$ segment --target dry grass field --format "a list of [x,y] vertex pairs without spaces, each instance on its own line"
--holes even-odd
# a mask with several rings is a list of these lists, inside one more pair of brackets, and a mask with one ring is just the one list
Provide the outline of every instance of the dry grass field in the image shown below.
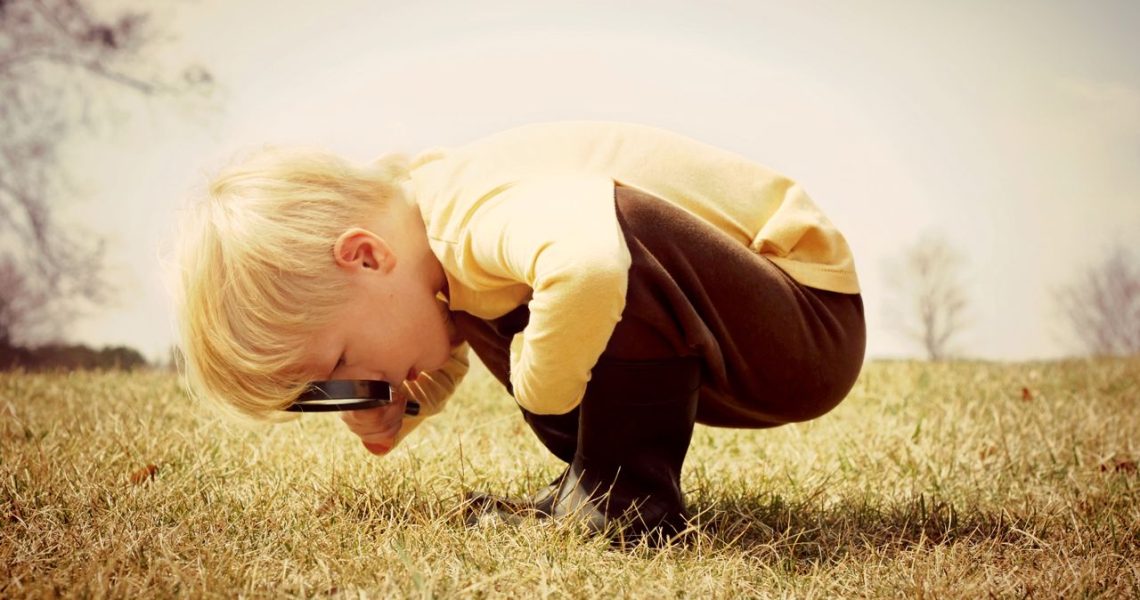
[[582,538],[571,528],[538,522],[466,527],[458,500],[470,488],[515,494],[543,485],[561,469],[530,436],[513,404],[481,369],[475,371],[446,411],[386,458],[370,456],[333,415],[308,415],[294,423],[260,430],[227,425],[185,398],[174,375],[159,373],[0,374],[0,597],[377,597],[649,597],[1034,597],[1140,597],[1140,359],[1019,364],[890,362],[869,364],[847,402],[816,422],[764,431],[698,429],[682,479],[698,532],[688,546],[614,551],[602,540]]

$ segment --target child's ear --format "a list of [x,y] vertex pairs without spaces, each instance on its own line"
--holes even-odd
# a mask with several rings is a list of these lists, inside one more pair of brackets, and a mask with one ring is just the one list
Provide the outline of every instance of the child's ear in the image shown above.
[[346,269],[359,269],[376,270],[386,274],[396,266],[396,257],[390,245],[383,239],[372,232],[358,228],[351,228],[340,235],[334,245],[334,259],[337,265]]

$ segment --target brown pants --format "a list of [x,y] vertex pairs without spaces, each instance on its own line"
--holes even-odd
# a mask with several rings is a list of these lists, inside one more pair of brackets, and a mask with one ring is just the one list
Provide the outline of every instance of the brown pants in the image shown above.
[[[835,407],[849,392],[861,369],[866,346],[862,297],[803,287],[767,259],[680,208],[638,190],[619,186],[615,190],[617,216],[632,257],[626,304],[621,318],[602,357],[625,360],[646,360],[686,356],[701,358],[702,378],[696,421],[707,425],[747,428],[762,428],[817,418]],[[458,311],[453,316],[458,330],[489,370],[509,389],[509,349],[511,338],[525,327],[529,314],[525,305],[498,319],[486,321]],[[547,421],[564,420],[569,431],[577,431],[577,410],[564,416],[543,417]],[[536,416],[523,412],[529,423]]]

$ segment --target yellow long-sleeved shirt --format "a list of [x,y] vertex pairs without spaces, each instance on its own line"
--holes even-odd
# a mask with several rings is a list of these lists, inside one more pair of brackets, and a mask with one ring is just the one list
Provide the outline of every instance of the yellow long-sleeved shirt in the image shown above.
[[[488,320],[529,302],[530,322],[511,346],[511,381],[516,399],[525,409],[542,415],[571,411],[581,400],[592,369],[606,345],[624,309],[630,256],[615,214],[614,184],[636,188],[679,206],[768,258],[805,286],[846,293],[859,292],[852,254],[845,239],[797,183],[743,157],[665,130],[639,125],[603,122],[565,122],[520,126],[459,147],[426,151],[412,160],[411,185],[426,225],[431,248],[443,266],[449,284],[449,307]],[[452,357],[466,366],[463,347]],[[449,395],[453,386],[441,386],[437,393]],[[432,407],[444,398],[424,398]]]

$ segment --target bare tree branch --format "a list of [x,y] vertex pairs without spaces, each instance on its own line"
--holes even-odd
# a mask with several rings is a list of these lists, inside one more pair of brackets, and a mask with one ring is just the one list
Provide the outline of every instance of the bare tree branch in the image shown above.
[[1133,253],[1118,244],[1106,256],[1102,262],[1089,268],[1070,283],[1053,291],[1054,299],[1065,317],[1072,333],[1083,350],[1095,356],[1126,355],[1140,354],[1140,264]]
[[[9,287],[3,300],[7,316],[0,319],[0,338],[9,340],[26,337],[44,321],[63,322],[69,313],[66,304],[75,301],[99,302],[107,296],[108,287],[102,275],[102,242],[74,227],[58,227],[54,207],[68,196],[69,175],[58,159],[58,146],[81,125],[94,129],[94,124],[116,118],[117,93],[146,97],[157,96],[182,97],[210,92],[212,80],[207,70],[195,66],[179,72],[156,72],[157,64],[146,55],[151,47],[148,13],[127,10],[112,17],[97,16],[88,0],[0,0],[0,131],[0,274]],[[35,298],[36,311],[14,309],[28,302],[20,298]]]
[[96,60],[80,60],[75,56],[60,52],[51,52],[41,51],[10,57],[0,61],[0,73],[10,69],[10,67],[22,63],[31,63],[37,61],[43,61],[55,63],[66,67],[82,69],[92,74],[144,94],[152,94],[162,91],[172,92],[176,90],[171,86],[166,86],[156,82],[133,77],[131,75],[114,71]]
[[895,294],[888,306],[888,322],[893,329],[907,339],[919,345],[930,360],[941,360],[950,357],[953,339],[962,332],[967,324],[966,315],[968,304],[961,275],[964,260],[943,238],[927,235],[912,246],[905,249],[900,258],[888,266],[888,288]]

